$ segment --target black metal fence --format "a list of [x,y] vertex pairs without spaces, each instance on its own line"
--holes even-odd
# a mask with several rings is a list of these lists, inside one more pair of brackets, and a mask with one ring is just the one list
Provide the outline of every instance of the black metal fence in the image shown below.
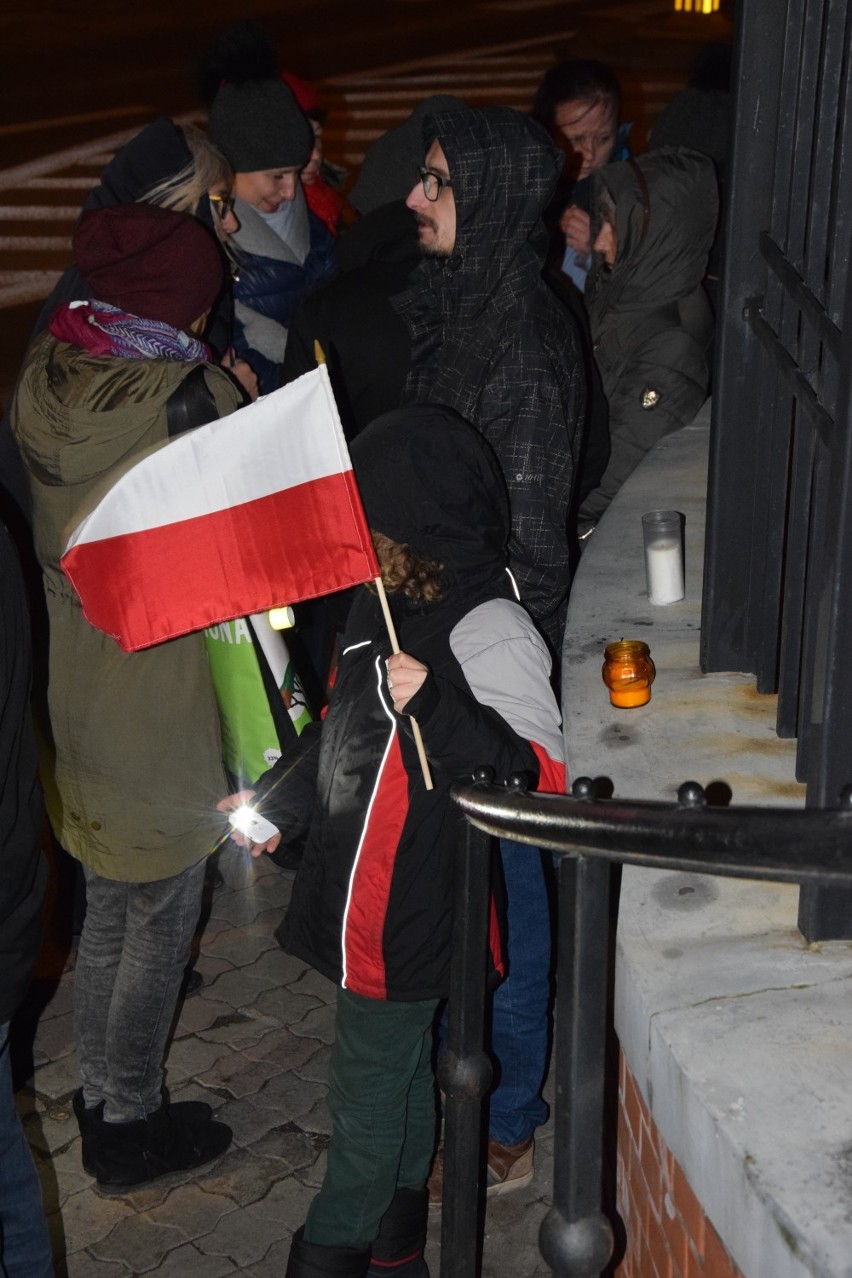
[[490,836],[506,837],[560,854],[555,1058],[554,1181],[552,1206],[541,1228],[539,1248],[557,1278],[596,1278],[611,1258],[614,1231],[602,1208],[608,965],[610,953],[609,879],[612,862],[730,876],[800,882],[847,889],[852,885],[852,786],[843,793],[839,810],[820,812],[758,808],[708,808],[701,787],[689,781],[679,788],[678,805],[595,799],[593,782],[583,778],[574,783],[573,796],[529,795],[483,784],[455,788],[454,797],[471,824],[460,822],[455,905],[456,928],[447,1055],[440,1078],[447,1097],[441,1278],[474,1278],[479,1272],[483,1198],[481,1109],[491,1072],[483,1050],[483,1006],[486,975]]
[[[807,804],[815,809],[833,808],[848,779],[852,709],[852,663],[847,658],[852,625],[852,126],[850,90],[852,9],[845,0],[739,0],[734,72],[736,113],[724,229],[725,250],[714,391],[702,632],[702,669],[754,671],[759,692],[778,692],[778,732],[797,739],[797,773],[807,784]],[[852,937],[852,894],[807,887],[801,893],[799,924],[807,939]]]

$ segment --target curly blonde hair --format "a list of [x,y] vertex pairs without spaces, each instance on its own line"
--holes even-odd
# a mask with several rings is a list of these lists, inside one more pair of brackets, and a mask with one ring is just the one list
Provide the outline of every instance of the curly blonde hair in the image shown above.
[[373,542],[379,562],[382,580],[388,592],[400,591],[412,602],[432,602],[440,598],[443,591],[443,564],[420,555],[407,544],[395,542],[379,532],[372,531]]

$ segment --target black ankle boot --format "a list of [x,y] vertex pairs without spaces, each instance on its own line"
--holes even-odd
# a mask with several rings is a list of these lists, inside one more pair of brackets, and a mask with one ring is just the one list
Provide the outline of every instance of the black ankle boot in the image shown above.
[[304,1239],[304,1226],[293,1235],[285,1278],[365,1278],[370,1264],[370,1251],[344,1247],[334,1247],[308,1243]]
[[[72,1100],[73,1111],[76,1117],[81,1136],[81,1157],[83,1168],[89,1175],[96,1176],[97,1158],[102,1129],[104,1124],[104,1112],[105,1104],[102,1100],[97,1106],[90,1108],[85,1107],[82,1087],[74,1093]],[[177,1122],[204,1123],[212,1118],[212,1109],[206,1102],[198,1101],[170,1102],[166,1100],[169,1113]]]
[[368,1278],[429,1278],[429,1272],[424,1257],[428,1215],[428,1191],[425,1186],[422,1190],[398,1189],[381,1222],[379,1234],[373,1244],[371,1264],[367,1271]]
[[146,1184],[168,1174],[201,1166],[219,1157],[231,1143],[232,1131],[225,1124],[206,1118],[201,1121],[193,1121],[180,1112],[180,1106],[169,1106],[164,1102],[160,1109],[145,1119],[124,1123],[102,1122],[95,1157],[95,1173],[99,1187],[107,1191],[119,1191]]

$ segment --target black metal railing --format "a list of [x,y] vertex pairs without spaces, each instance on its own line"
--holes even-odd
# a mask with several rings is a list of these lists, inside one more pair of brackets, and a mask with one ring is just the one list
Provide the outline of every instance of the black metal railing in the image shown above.
[[852,888],[852,786],[843,788],[837,809],[818,811],[747,807],[708,808],[702,787],[691,781],[680,786],[677,804],[595,798],[595,784],[584,777],[575,782],[571,796],[532,795],[488,785],[484,771],[475,785],[454,788],[454,798],[468,821],[460,822],[455,907],[456,945],[454,950],[447,1065],[440,1076],[447,1098],[441,1278],[475,1278],[479,1271],[482,1224],[482,1100],[489,1086],[490,1066],[483,1052],[483,1009],[486,974],[491,835],[553,850],[560,858],[555,1049],[554,1180],[552,1205],[540,1231],[541,1254],[557,1278],[597,1278],[610,1259],[614,1232],[602,1208],[607,1007],[610,954],[610,874],[613,863],[841,888]]
[[[700,665],[704,671],[750,671],[760,692],[778,693],[778,733],[797,738],[797,776],[806,783],[808,807],[829,809],[846,778],[852,704],[852,665],[846,657],[852,620],[852,81],[852,9],[845,0],[738,0],[734,74],[735,124],[727,181],[721,302],[717,325]],[[805,886],[800,895],[799,925],[807,940],[852,937],[852,894]]]

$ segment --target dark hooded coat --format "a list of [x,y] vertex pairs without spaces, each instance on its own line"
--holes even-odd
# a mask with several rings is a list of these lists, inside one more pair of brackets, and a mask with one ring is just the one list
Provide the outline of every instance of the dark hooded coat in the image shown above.
[[659,438],[691,421],[707,396],[709,385],[713,316],[702,285],[718,216],[718,196],[714,165],[708,157],[686,149],[663,148],[630,161],[607,166],[594,175],[593,234],[599,230],[603,203],[613,202],[617,243],[616,263],[610,270],[596,253],[586,293],[595,356],[609,404],[610,460],[598,488],[584,500],[580,519],[597,520],[630,473]]
[[[395,592],[389,598],[401,649],[428,666],[430,674],[402,715],[394,713],[384,667],[392,649],[376,594],[361,586],[350,613],[329,709],[323,725],[311,725],[261,782],[262,809],[290,840],[310,818],[310,832],[280,940],[286,948],[359,995],[392,1000],[421,1000],[446,994],[449,963],[454,812],[449,787],[482,764],[493,766],[498,781],[522,771],[547,791],[565,788],[558,710],[549,682],[550,661],[545,645],[525,611],[514,601],[505,569],[508,513],[499,465],[484,441],[451,410],[423,405],[388,413],[356,437],[351,452],[370,526],[444,564],[442,598],[418,605]],[[408,716],[418,719],[435,787],[425,789]]]
[[410,288],[394,302],[411,329],[413,364],[406,391],[412,400],[448,404],[481,431],[498,455],[508,490],[511,509],[510,563],[525,605],[555,638],[557,614],[567,592],[570,576],[567,520],[584,416],[584,379],[578,339],[573,323],[542,280],[548,238],[541,219],[562,169],[562,156],[539,124],[510,108],[462,109],[428,115],[423,128],[424,153],[437,137],[448,161],[457,218],[455,247],[449,258],[426,258],[413,274]]

